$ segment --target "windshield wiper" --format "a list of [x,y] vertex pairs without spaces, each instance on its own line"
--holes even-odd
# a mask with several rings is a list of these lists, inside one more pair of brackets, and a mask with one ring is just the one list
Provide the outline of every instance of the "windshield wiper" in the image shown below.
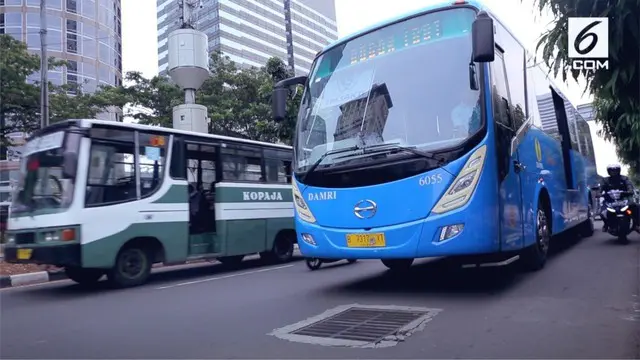
[[[437,161],[439,166],[441,166],[445,163],[445,159],[430,152],[418,150],[416,146],[402,146],[398,144],[390,143],[385,144],[380,144],[369,146],[362,148],[363,154],[392,154],[402,152],[404,151],[412,153],[418,156]],[[347,155],[342,157],[338,157],[337,159],[348,157]]]
[[318,167],[327,156],[353,151],[359,150],[361,149],[359,146],[355,145],[353,146],[330,150],[321,155],[317,161],[311,165],[301,180],[304,183],[306,179],[309,175],[311,173]]

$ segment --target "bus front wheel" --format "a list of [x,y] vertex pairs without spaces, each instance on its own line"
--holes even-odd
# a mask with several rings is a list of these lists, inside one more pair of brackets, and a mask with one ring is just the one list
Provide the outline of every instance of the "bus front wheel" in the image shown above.
[[146,282],[150,275],[152,263],[148,252],[143,248],[135,246],[130,246],[122,249],[117,256],[115,265],[107,274],[108,281],[117,287],[130,287],[140,285]]
[[409,269],[412,265],[414,261],[413,257],[408,259],[381,259],[381,262],[389,269],[393,271],[405,271]]
[[543,207],[544,203],[540,203],[537,211],[536,226],[536,240],[534,244],[524,249],[521,255],[521,263],[524,271],[536,271],[542,269],[546,264],[551,238],[551,225],[547,210]]
[[104,274],[104,270],[98,269],[94,269],[75,267],[66,267],[65,272],[66,276],[73,281],[81,285],[92,285],[97,283]]

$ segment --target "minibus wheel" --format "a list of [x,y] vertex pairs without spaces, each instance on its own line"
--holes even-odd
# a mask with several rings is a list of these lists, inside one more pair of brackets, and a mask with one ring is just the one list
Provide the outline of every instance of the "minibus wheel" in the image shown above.
[[261,257],[270,262],[282,263],[291,261],[293,257],[295,237],[296,235],[294,231],[281,231],[276,237],[273,244],[271,251],[260,253]]
[[140,285],[146,282],[150,275],[152,263],[149,252],[143,248],[136,245],[123,247],[118,254],[114,267],[107,273],[107,277],[110,283],[117,287],[130,287]]

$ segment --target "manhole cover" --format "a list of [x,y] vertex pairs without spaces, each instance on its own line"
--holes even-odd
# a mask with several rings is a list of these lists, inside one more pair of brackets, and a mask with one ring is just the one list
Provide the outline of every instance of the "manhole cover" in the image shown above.
[[378,306],[353,304],[342,306],[329,310],[322,314],[289,326],[275,330],[270,334],[291,341],[333,346],[372,347],[380,347],[393,346],[414,332],[422,329],[440,310],[436,309],[398,306]]

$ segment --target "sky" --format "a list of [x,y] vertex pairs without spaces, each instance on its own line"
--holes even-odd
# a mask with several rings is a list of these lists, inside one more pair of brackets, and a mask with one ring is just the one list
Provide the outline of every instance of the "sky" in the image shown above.
[[[145,77],[151,77],[158,74],[157,59],[157,43],[156,0],[124,0],[122,4],[123,42],[123,71],[141,71]],[[438,1],[434,0],[335,0],[339,37],[348,35],[363,28],[410,11],[422,8]],[[552,19],[548,14],[541,16],[533,9],[533,0],[486,0],[484,1],[515,35],[533,51],[539,37],[544,31]],[[607,164],[617,162],[614,146],[598,137],[597,133],[600,128],[595,124],[590,124],[594,145],[597,155],[598,173],[605,176]],[[583,95],[584,84],[571,81],[567,84],[556,81],[570,101],[575,105],[586,103],[592,100],[589,95]]]

